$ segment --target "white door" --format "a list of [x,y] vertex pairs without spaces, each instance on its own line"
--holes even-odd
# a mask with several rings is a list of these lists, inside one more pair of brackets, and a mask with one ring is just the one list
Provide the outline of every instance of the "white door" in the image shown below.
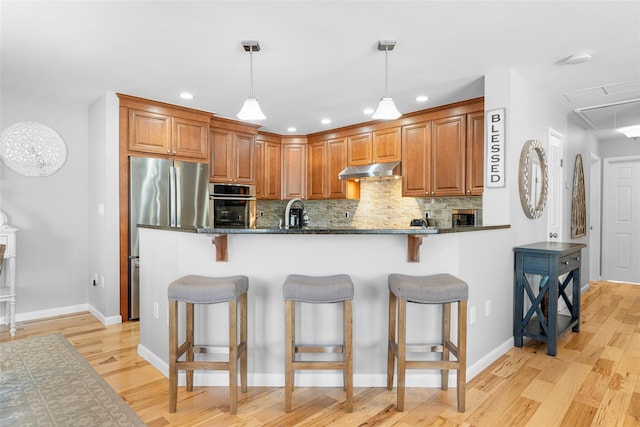
[[604,168],[603,199],[603,248],[602,252],[603,264],[603,279],[640,283],[640,156],[605,159]]
[[590,158],[589,181],[589,199],[587,216],[588,220],[588,232],[589,270],[589,280],[594,281],[600,280],[601,276],[601,195],[602,181],[601,160],[599,156],[591,153]]
[[548,198],[546,207],[548,218],[547,226],[548,238],[551,241],[562,241],[563,237],[562,234],[563,188],[563,172],[562,168],[563,148],[563,135],[550,128],[549,128],[547,156],[548,168]]

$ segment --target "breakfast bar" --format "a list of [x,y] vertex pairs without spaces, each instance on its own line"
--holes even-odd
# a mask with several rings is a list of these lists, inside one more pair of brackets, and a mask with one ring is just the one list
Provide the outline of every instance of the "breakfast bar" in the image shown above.
[[[354,386],[384,386],[386,381],[388,289],[387,278],[389,274],[429,275],[445,272],[456,275],[469,283],[471,294],[485,286],[484,271],[474,271],[476,262],[466,261],[470,239],[501,239],[509,225],[492,226],[439,229],[414,228],[381,230],[364,229],[196,229],[149,226],[140,226],[140,335],[139,354],[167,376],[168,371],[167,286],[173,281],[185,275],[221,276],[244,275],[249,278],[248,305],[248,385],[281,386],[284,382],[284,302],[282,296],[282,285],[288,273],[315,276],[349,273],[356,289],[353,300]],[[335,303],[312,306],[296,314],[300,333],[309,343],[318,344],[335,341],[341,334],[341,312]],[[203,322],[206,326],[195,339],[212,345],[224,344],[227,339],[228,312],[224,305],[218,304],[196,311],[196,322]],[[436,341],[439,337],[442,312],[440,307],[407,312],[407,338],[416,340]],[[343,377],[339,372],[318,373],[311,371],[296,375],[297,384],[311,386],[341,386]],[[426,371],[407,376],[407,386],[433,386],[440,380],[437,374]],[[195,374],[196,385],[226,385],[228,380],[224,373],[210,372]],[[422,244],[413,248],[422,254],[413,263],[406,255],[414,238],[420,238]],[[475,336],[469,335],[469,362],[473,363]],[[226,251],[226,262],[216,261],[218,250]],[[485,263],[486,254],[477,254],[478,265]]]

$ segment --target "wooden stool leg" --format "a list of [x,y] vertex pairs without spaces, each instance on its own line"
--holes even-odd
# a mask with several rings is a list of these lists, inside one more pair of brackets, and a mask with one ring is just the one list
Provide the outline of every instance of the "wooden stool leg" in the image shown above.
[[395,367],[395,361],[396,353],[395,355],[396,337],[396,308],[397,300],[395,295],[390,290],[389,295],[389,304],[388,335],[388,355],[387,378],[387,389],[390,390],[393,388],[393,383]]
[[238,351],[237,316],[237,300],[233,300],[229,302],[229,347],[230,351],[229,356],[229,382],[230,404],[230,414],[236,414],[237,410],[237,378],[238,374],[237,370],[238,360]]
[[242,345],[243,343],[242,353],[240,357],[240,365],[241,387],[241,392],[247,392],[247,360],[248,356],[247,339],[247,317],[248,311],[247,304],[248,296],[246,293],[241,296],[240,320],[241,324],[240,329],[240,341]]
[[[194,333],[194,312],[195,308],[193,303],[186,303],[186,340],[188,344],[186,351],[186,361],[190,362],[194,361],[194,348],[195,344]],[[186,390],[190,392],[193,390],[193,383],[194,369],[186,369]]]
[[178,330],[178,321],[177,317],[178,303],[177,301],[169,301],[169,413],[176,413],[177,399],[177,378],[178,374],[177,369]]
[[294,350],[295,328],[295,301],[286,300],[285,303],[285,411],[290,413],[292,406],[292,396],[294,384],[293,366]]
[[[442,357],[442,361],[450,361],[450,351],[448,345],[451,339],[450,334],[451,305],[450,303],[449,303],[443,303],[442,330],[442,340],[443,346]],[[447,390],[448,386],[449,370],[447,369],[441,369],[441,390]]]
[[353,412],[353,372],[352,337],[352,301],[347,299],[344,303],[344,333],[343,331],[344,339],[344,358],[345,366],[344,370],[345,374],[346,404],[346,411],[349,413]]
[[398,347],[397,356],[398,360],[397,367],[398,372],[397,379],[397,412],[404,412],[405,388],[406,358],[406,300],[400,298],[398,301]]
[[458,304],[458,354],[456,355],[459,365],[457,375],[457,388],[458,410],[460,412],[465,412],[466,402],[466,367],[467,328],[467,301],[460,301]]

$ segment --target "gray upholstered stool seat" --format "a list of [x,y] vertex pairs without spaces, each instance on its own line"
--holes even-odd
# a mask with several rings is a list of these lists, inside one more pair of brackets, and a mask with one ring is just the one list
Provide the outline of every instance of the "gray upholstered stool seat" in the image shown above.
[[168,288],[168,299],[171,301],[180,301],[198,304],[208,304],[226,302],[238,299],[240,296],[248,291],[248,277],[240,275],[228,277],[209,277],[193,275],[188,275],[177,280],[171,283]]
[[427,276],[412,276],[400,274],[393,274],[389,275],[388,280],[389,289],[398,297],[411,302],[427,304],[441,304],[468,300],[468,285],[463,281],[447,273]]
[[[283,295],[285,302],[285,329],[286,333],[285,342],[286,357],[285,370],[285,412],[291,412],[295,370],[342,370],[343,374],[344,388],[346,392],[346,412],[352,412],[353,381],[352,346],[352,301],[354,294],[354,286],[350,277],[344,274],[328,276],[287,275],[283,287]],[[343,319],[343,344],[327,345],[298,345],[295,341],[295,302],[316,304],[325,303],[342,303],[344,312]],[[342,353],[342,360],[336,361],[312,361],[296,360],[296,355],[303,353]]]
[[[427,276],[414,276],[391,273],[388,277],[389,297],[389,329],[387,383],[388,390],[392,390],[396,357],[398,362],[397,395],[397,411],[404,411],[405,375],[406,369],[441,369],[441,388],[445,391],[448,387],[448,371],[454,368],[457,372],[457,396],[459,412],[465,412],[466,380],[466,348],[468,284],[449,274],[439,274]],[[437,345],[417,346],[409,346],[406,342],[406,302],[424,304],[439,304],[443,306],[442,329],[442,342]],[[442,353],[442,360],[406,360],[407,351],[416,352],[425,349]],[[458,303],[457,334],[457,345],[452,342],[450,337],[451,303]],[[456,357],[455,361],[450,360],[450,353]]]
[[[230,413],[235,414],[237,410],[237,389],[238,361],[240,361],[240,372],[241,392],[247,392],[247,307],[248,277],[240,275],[227,277],[211,277],[188,275],[173,282],[168,286],[169,314],[169,413],[176,412],[178,388],[178,370],[186,370],[186,391],[193,391],[193,370],[229,370]],[[195,360],[194,353],[207,353],[213,346],[195,345],[194,305],[213,304],[229,302],[229,345],[222,347],[230,353],[226,361],[211,361]],[[184,343],[178,344],[178,302],[186,303],[186,335]],[[240,323],[238,327],[238,300],[239,304]],[[238,329],[240,337],[238,343]],[[184,360],[180,360],[184,354]]]
[[283,286],[283,294],[284,300],[290,300],[309,303],[335,303],[353,299],[354,291],[353,283],[350,277],[344,274],[328,276],[317,277],[317,276],[288,275]]

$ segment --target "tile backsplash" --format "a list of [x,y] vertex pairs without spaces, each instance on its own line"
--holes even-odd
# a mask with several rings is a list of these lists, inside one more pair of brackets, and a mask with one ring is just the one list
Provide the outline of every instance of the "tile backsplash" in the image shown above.
[[[425,217],[425,211],[432,218],[436,220],[436,226],[440,228],[451,228],[451,210],[457,208],[482,208],[482,196],[462,197],[450,197],[424,198],[402,197],[402,179],[388,178],[371,178],[361,180],[360,200],[304,200],[309,219],[309,226],[313,227],[334,228],[383,228],[392,229],[409,227],[411,219]],[[263,212],[263,216],[257,218],[257,227],[278,227],[279,220],[283,218],[287,200],[258,201],[257,206],[258,212]]]

